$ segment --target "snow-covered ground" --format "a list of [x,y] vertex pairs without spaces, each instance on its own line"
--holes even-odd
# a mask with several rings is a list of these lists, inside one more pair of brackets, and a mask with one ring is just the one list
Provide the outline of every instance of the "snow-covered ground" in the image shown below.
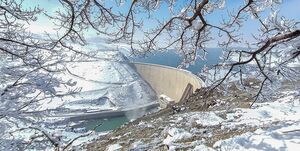
[[[221,113],[215,112],[217,113],[211,112],[205,113],[201,112],[197,113],[188,113],[185,115],[178,115],[179,119],[187,118],[191,122],[195,121],[195,125],[200,125],[203,127],[218,126],[225,131],[228,130],[241,130],[248,127],[255,127],[257,130],[232,137],[228,139],[218,141],[214,143],[213,148],[208,148],[204,149],[202,143],[200,150],[271,150],[289,150],[287,151],[297,150],[300,146],[300,107],[299,92],[295,92],[287,92],[286,95],[273,102],[263,103],[259,103],[252,109],[244,109],[240,108],[230,111],[233,113],[226,113],[226,117],[222,118],[216,115]],[[187,136],[187,131],[174,135],[179,138],[183,136],[179,135]],[[169,146],[176,148],[177,144],[175,140]],[[195,132],[190,131],[188,136],[193,137]],[[194,150],[199,150],[199,148],[196,144]],[[213,131],[210,135],[213,137]],[[168,137],[163,141],[170,139]],[[205,142],[205,139],[201,141]]]
[[[236,108],[231,110],[227,110],[203,112],[192,112],[180,113],[169,116],[164,116],[140,122],[127,128],[131,130],[130,132],[122,131],[118,131],[119,139],[113,139],[112,146],[116,146],[120,149],[126,150],[130,149],[135,150],[181,150],[210,151],[253,150],[253,151],[268,150],[297,151],[300,147],[300,100],[299,89],[295,90],[289,90],[278,93],[277,99],[271,102],[256,103],[254,107],[250,109],[246,108]],[[100,140],[94,144],[103,145],[104,141]],[[127,144],[125,140],[130,139],[133,143]],[[143,134],[138,134],[137,131],[143,131]],[[110,134],[118,138],[118,135]],[[89,146],[89,149],[93,149],[93,146]]]
[[222,128],[228,127],[235,128],[245,125],[255,127],[259,127],[268,126],[265,128],[259,128],[252,132],[248,132],[225,140],[221,140],[215,143],[213,146],[222,150],[280,150],[295,151],[299,149],[300,145],[300,107],[299,92],[291,92],[287,92],[285,96],[281,98],[274,102],[257,104],[254,109],[238,109],[233,113],[227,114],[227,120],[222,123]]

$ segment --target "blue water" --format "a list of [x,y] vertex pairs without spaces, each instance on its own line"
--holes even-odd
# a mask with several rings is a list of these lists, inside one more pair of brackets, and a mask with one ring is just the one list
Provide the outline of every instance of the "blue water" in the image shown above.
[[120,116],[120,117],[102,118],[90,120],[85,121],[80,127],[84,127],[89,130],[94,130],[98,132],[110,131],[111,130],[115,129],[128,122],[129,122],[128,118],[125,116]]
[[[129,58],[130,61],[137,62],[150,63],[164,65],[174,67],[176,67],[181,64],[180,63],[182,60],[181,56],[174,51],[170,50],[169,51],[150,53],[146,54],[146,56],[141,57],[137,56]],[[190,71],[196,74],[196,73],[200,72],[204,65],[213,65],[218,63],[219,62],[219,58],[221,54],[221,49],[219,48],[210,48],[206,50],[208,51],[208,53],[206,59],[207,60],[202,60],[199,58],[197,58],[194,65],[190,65],[187,69],[186,67],[185,69]]]

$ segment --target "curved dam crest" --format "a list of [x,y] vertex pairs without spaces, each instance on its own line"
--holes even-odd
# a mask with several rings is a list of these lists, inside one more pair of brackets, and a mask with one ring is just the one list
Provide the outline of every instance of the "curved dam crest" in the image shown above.
[[145,63],[133,62],[131,64],[145,81],[148,83],[157,94],[158,96],[162,94],[166,95],[172,99],[176,102],[178,102],[185,98],[184,94],[189,85],[191,86],[189,91],[194,92],[195,90],[204,86],[204,82],[198,77],[192,73],[186,70],[176,68],[172,67],[154,64]]

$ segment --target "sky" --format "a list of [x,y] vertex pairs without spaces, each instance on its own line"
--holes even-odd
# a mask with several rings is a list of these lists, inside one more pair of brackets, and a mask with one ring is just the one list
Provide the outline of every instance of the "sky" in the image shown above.
[[[245,5],[245,1],[241,0],[227,0],[225,7],[226,9],[214,12],[213,14],[210,14],[206,17],[208,22],[217,26],[220,22],[222,17],[226,19],[226,14],[228,10],[231,11],[235,11],[241,6]],[[279,6],[280,12],[279,10],[279,15],[285,16],[287,18],[294,19],[300,21],[300,0],[282,0],[282,4]],[[60,3],[56,0],[24,0],[24,7],[29,7],[38,6],[44,9],[48,13],[53,15],[55,11],[59,9],[64,10]],[[35,33],[44,33],[45,30],[49,33],[53,33],[57,31],[54,29],[54,25],[51,20],[44,16],[45,15],[40,15],[37,21],[29,24],[27,29]],[[257,33],[259,25],[259,23],[250,18],[244,25],[241,31],[243,37],[250,40],[253,34]],[[172,16],[169,12],[168,4],[162,2],[160,8],[151,14],[151,18],[152,17],[161,21],[168,19]],[[109,6],[113,8],[113,11],[127,12],[131,2],[131,0],[127,0],[124,5],[120,6],[121,7],[116,7],[115,0],[105,0],[104,2],[106,6]],[[154,20],[150,20],[146,19],[147,15],[142,13],[137,16],[137,20],[144,20],[145,22],[144,24],[145,28],[152,28],[156,25]],[[176,7],[175,5],[174,10],[178,10],[182,8],[185,4],[186,0],[177,0]],[[268,10],[262,14],[262,18],[264,18],[271,12]],[[95,36],[92,31],[89,35]],[[142,36],[141,34],[137,36]]]

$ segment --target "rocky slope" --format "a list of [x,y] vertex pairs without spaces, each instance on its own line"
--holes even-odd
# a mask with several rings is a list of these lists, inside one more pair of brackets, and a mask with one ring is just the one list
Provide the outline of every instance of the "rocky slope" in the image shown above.
[[235,94],[231,96],[223,97],[217,93],[208,99],[206,104],[202,102],[205,100],[199,96],[195,95],[189,101],[184,104],[178,104],[174,106],[160,111],[160,112],[146,116],[128,124],[83,147],[88,150],[198,150],[196,151],[214,150],[296,150],[300,143],[300,132],[299,128],[300,124],[300,105],[299,84],[296,88],[288,84],[279,92],[274,96],[274,100],[270,102],[261,102],[255,103],[253,107],[249,108],[252,100],[245,94]]

